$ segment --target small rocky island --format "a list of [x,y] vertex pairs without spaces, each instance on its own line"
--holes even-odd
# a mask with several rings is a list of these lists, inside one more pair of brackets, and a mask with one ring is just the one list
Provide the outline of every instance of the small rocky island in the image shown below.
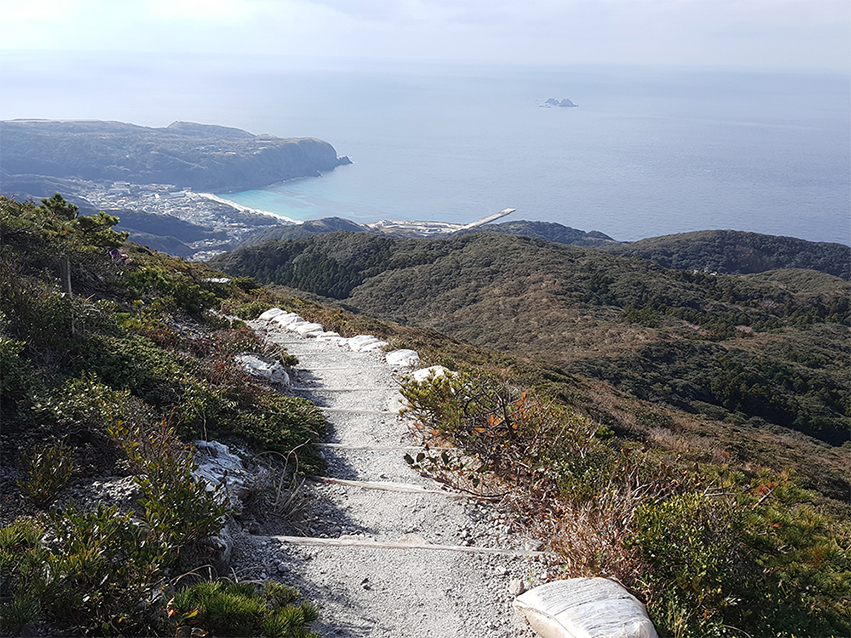
[[579,106],[571,101],[571,100],[566,98],[559,101],[554,98],[549,98],[542,106],[547,108],[556,107],[576,107]]

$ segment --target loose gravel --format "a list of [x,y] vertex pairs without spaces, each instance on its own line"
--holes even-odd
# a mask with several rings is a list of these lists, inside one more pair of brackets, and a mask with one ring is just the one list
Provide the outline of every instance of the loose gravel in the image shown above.
[[[236,544],[234,563],[246,578],[271,578],[299,588],[303,596],[320,604],[321,618],[312,627],[322,636],[344,637],[443,638],[500,638],[536,636],[523,617],[513,610],[512,601],[520,592],[548,581],[547,560],[529,554],[541,549],[541,542],[522,536],[509,513],[495,503],[431,493],[395,492],[310,480],[304,486],[310,509],[296,527],[302,536],[361,542],[345,546],[306,546],[271,535],[243,534]],[[416,445],[400,415],[399,380],[409,369],[391,369],[380,352],[354,352],[335,343],[300,337],[261,320],[251,326],[267,340],[283,345],[300,360],[289,392],[311,399],[323,409],[330,426],[322,452],[328,462],[328,477],[347,480],[417,485],[433,491],[447,489],[410,468],[403,459],[406,447]],[[370,541],[511,549],[515,555],[473,553],[414,548],[403,549],[362,546]]]

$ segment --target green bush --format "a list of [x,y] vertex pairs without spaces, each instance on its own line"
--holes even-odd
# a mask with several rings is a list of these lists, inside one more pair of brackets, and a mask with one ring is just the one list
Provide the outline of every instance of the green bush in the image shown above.
[[39,386],[38,379],[38,371],[29,360],[21,356],[26,344],[22,341],[10,339],[0,334],[0,409],[2,416],[8,427],[9,421],[17,418],[19,414],[28,404],[31,388]]
[[80,341],[74,348],[74,369],[79,375],[84,370],[97,375],[101,379],[108,380],[112,388],[129,391],[135,396],[157,407],[164,407],[178,402],[181,397],[183,380],[192,364],[190,359],[177,353],[167,351],[157,346],[148,339],[137,335],[119,337],[97,334]]
[[18,481],[19,487],[32,501],[38,507],[46,507],[54,501],[67,484],[75,468],[73,452],[68,446],[61,442],[57,442],[49,446],[37,448],[28,455],[24,457],[22,465],[27,473],[27,479]]
[[739,535],[743,521],[733,519],[723,503],[698,494],[680,494],[660,503],[645,503],[637,509],[634,522],[636,533],[629,543],[638,548],[642,557],[654,570],[645,576],[652,589],[655,584],[662,589],[658,599],[651,595],[647,606],[661,634],[710,636],[724,634],[724,621],[719,611],[721,607],[737,603],[738,598],[732,586],[740,582],[741,576],[734,571],[741,563]]
[[33,419],[53,424],[67,434],[77,429],[106,431],[105,424],[119,417],[130,398],[130,392],[115,390],[101,382],[100,378],[96,373],[85,373],[67,380],[58,388],[37,394],[32,409]]
[[208,309],[216,307],[221,300],[211,288],[213,284],[205,284],[202,276],[196,280],[193,269],[184,263],[165,263],[161,264],[152,264],[127,272],[124,283],[135,297],[157,297],[162,307],[168,310],[180,310],[187,313],[197,315]]
[[38,615],[61,626],[108,635],[144,633],[157,629],[160,617],[156,604],[171,568],[191,569],[204,562],[203,541],[219,532],[228,510],[219,489],[209,490],[205,481],[193,478],[194,467],[187,447],[177,440],[173,429],[163,423],[151,429],[129,428],[119,422],[110,429],[140,473],[136,480],[143,493],[139,503],[143,511],[119,512],[117,508],[99,505],[94,512],[80,512],[72,503],[64,510],[49,511],[42,527],[22,520],[0,530],[0,576],[5,590],[15,599],[0,612],[10,624],[26,622]]
[[752,635],[757,636],[837,636],[849,634],[851,603],[851,549],[848,545],[848,530],[799,501],[808,496],[787,482],[779,483],[765,479],[749,494],[729,483],[718,496],[695,493],[678,494],[662,502],[646,502],[636,510],[634,533],[626,544],[637,549],[646,566],[639,584],[647,597],[647,608],[660,633],[678,636]]
[[145,509],[144,520],[156,543],[166,548],[171,553],[167,563],[191,561],[194,555],[201,550],[200,542],[217,534],[223,526],[225,517],[229,512],[225,497],[218,488],[213,489],[202,479],[196,479],[193,474],[196,467],[191,458],[189,446],[179,441],[173,428],[164,421],[146,431],[139,427],[128,427],[119,422],[110,427],[110,431],[134,465],[138,475],[135,480],[144,494],[139,503]]
[[138,628],[139,623],[149,624],[150,607],[139,602],[152,600],[160,590],[161,566],[168,559],[167,548],[151,543],[148,532],[131,513],[119,514],[116,508],[99,507],[95,512],[83,513],[70,506],[64,511],[50,512],[43,528],[32,522],[20,520],[1,530],[0,554],[4,559],[4,586],[14,599],[0,610],[0,616],[12,626],[40,618],[79,630],[104,634],[122,634]]
[[171,562],[169,546],[156,537],[155,531],[138,521],[133,512],[119,513],[116,508],[100,505],[95,512],[82,513],[71,507],[64,511],[50,513],[50,529],[54,537],[48,544],[51,552],[47,565],[45,582],[37,584],[43,609],[53,618],[83,629],[94,630],[107,634],[128,632],[142,624],[149,624],[152,611],[150,603],[160,592],[164,566]]
[[229,583],[215,581],[198,583],[177,593],[167,606],[169,616],[177,620],[177,636],[191,636],[193,628],[199,628],[211,634],[233,637],[252,637],[256,636],[306,638],[316,638],[316,634],[306,625],[318,619],[318,608],[307,600],[299,605],[294,604],[300,596],[298,590],[270,581],[261,586],[250,583]]
[[41,611],[38,591],[23,589],[16,591],[19,583],[34,583],[37,578],[41,577],[49,552],[39,545],[45,529],[34,520],[21,518],[0,529],[0,597],[12,601],[0,606],[0,626],[7,628],[19,626],[36,619]]
[[296,449],[299,471],[312,474],[321,474],[325,468],[325,462],[310,443],[317,441],[325,430],[326,424],[324,417],[316,405],[305,399],[281,395],[266,389],[259,394],[258,406],[250,413],[240,412],[233,423],[233,431],[247,439],[259,452],[274,451],[285,455]]

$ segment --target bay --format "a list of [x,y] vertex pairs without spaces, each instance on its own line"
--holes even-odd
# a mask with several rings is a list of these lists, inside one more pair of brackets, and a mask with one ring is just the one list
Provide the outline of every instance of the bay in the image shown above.
[[[398,219],[468,223],[508,207],[518,210],[505,220],[526,219],[556,222],[584,230],[599,230],[621,241],[701,229],[725,228],[851,244],[851,82],[847,76],[827,73],[740,71],[717,69],[621,67],[472,67],[441,65],[357,65],[325,60],[201,56],[95,59],[73,54],[49,64],[28,54],[3,59],[1,117],[98,118],[162,127],[175,120],[220,124],[283,137],[310,136],[324,139],[355,162],[318,177],[287,182],[258,191],[218,194],[244,205],[301,220],[340,215],[358,222]],[[578,108],[542,108],[546,98],[570,98]],[[37,92],[47,85],[60,101]]]

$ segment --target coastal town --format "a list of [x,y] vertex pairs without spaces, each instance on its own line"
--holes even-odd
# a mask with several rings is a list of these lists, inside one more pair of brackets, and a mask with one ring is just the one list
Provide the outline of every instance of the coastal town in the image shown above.
[[[120,217],[120,211],[131,211],[157,215],[167,215],[219,234],[220,238],[207,238],[187,243],[195,251],[192,260],[205,260],[228,249],[251,233],[270,226],[300,224],[304,222],[241,205],[214,194],[199,192],[166,184],[135,184],[123,181],[106,182],[102,183],[84,180],[75,180],[75,195],[90,203],[97,210],[112,211]],[[466,224],[453,222],[404,220],[405,219],[383,220],[363,225],[365,229],[383,234],[399,236],[438,236],[478,227],[496,221],[516,211],[512,207]]]
[[107,210],[131,210],[154,214],[169,215],[211,230],[223,230],[234,240],[262,226],[299,222],[263,211],[259,211],[233,203],[211,194],[194,192],[190,189],[179,189],[172,185],[162,184],[141,185],[118,181],[109,183],[82,182],[79,195],[89,201],[95,208]]

